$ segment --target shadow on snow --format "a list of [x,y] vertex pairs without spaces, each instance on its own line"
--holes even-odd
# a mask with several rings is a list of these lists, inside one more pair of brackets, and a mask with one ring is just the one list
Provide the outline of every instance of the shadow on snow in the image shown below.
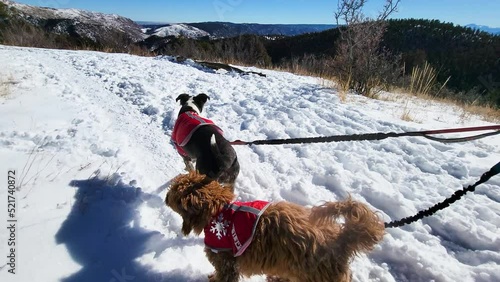
[[74,180],[69,184],[78,189],[71,212],[58,231],[55,237],[57,244],[65,244],[74,261],[81,265],[82,269],[68,277],[60,280],[65,282],[96,281],[116,282],[135,281],[204,281],[207,277],[200,274],[195,278],[178,270],[161,273],[137,262],[137,259],[149,253],[156,253],[155,258],[169,247],[180,245],[192,245],[201,244],[197,240],[180,238],[172,239],[165,239],[163,234],[157,231],[145,229],[140,224],[141,216],[139,212],[139,206],[144,203],[155,208],[163,207],[163,201],[159,196],[145,193],[139,188],[125,184],[117,177],[117,181],[103,180],[95,178],[84,180]]

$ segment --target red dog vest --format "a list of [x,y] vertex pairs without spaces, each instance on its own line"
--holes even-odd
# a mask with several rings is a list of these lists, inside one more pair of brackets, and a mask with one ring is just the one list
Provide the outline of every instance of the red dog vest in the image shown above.
[[199,116],[196,112],[183,112],[178,118],[175,123],[171,138],[176,148],[180,155],[187,156],[187,154],[182,147],[186,145],[189,141],[195,131],[201,126],[209,125],[213,126],[223,135],[223,131],[218,127],[210,120]]
[[226,207],[211,219],[210,223],[204,228],[205,237],[204,242],[206,246],[214,252],[225,251],[232,251],[235,257],[240,256],[245,251],[252,241],[258,221],[263,212],[267,209],[270,203],[263,201],[256,201],[252,202],[235,202],[226,206]]

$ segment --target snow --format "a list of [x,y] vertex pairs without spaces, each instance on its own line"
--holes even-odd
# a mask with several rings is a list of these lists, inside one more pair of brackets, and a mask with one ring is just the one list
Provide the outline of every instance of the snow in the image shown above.
[[202,30],[195,27],[184,24],[170,24],[168,25],[157,29],[151,34],[159,37],[176,36],[176,37],[183,36],[190,38],[198,38],[207,36],[211,35],[207,32]]
[[[179,107],[174,100],[181,93],[206,93],[212,98],[205,106],[204,115],[220,126],[229,140],[248,140],[323,136],[380,132],[398,132],[485,125],[490,124],[473,115],[465,117],[460,110],[449,105],[406,98],[396,93],[383,93],[383,99],[377,100],[351,95],[342,103],[336,90],[315,78],[252,68],[245,69],[265,73],[267,77],[213,71],[188,62],[184,64],[175,63],[167,57],[150,58],[85,51],[49,50],[0,46],[0,82],[6,86],[0,97],[0,170],[4,175],[2,187],[7,187],[7,170],[16,170],[17,192],[16,275],[8,273],[9,265],[0,262],[0,281],[206,281],[206,275],[214,270],[203,253],[203,236],[181,236],[181,218],[163,204],[169,180],[183,171],[184,164],[169,140]],[[472,184],[500,159],[500,136],[493,136],[482,140],[456,144],[442,144],[419,137],[397,138],[375,141],[269,146],[235,146],[242,169],[235,188],[239,200],[289,201],[308,206],[342,199],[349,195],[370,205],[386,222],[410,216],[441,201],[466,185]],[[353,281],[500,281],[500,177],[496,176],[448,208],[428,218],[400,228],[388,229],[383,241],[371,253],[357,257],[352,263]],[[0,227],[0,255],[7,260],[9,229]],[[0,221],[7,226],[7,191],[0,189]],[[408,110],[414,121],[403,121],[400,116]],[[264,277],[256,276],[243,281],[264,281]]]

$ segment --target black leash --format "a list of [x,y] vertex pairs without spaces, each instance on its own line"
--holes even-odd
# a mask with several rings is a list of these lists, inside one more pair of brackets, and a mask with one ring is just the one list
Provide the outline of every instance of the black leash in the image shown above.
[[[388,133],[376,133],[332,136],[324,137],[293,138],[289,139],[259,140],[249,142],[238,140],[229,143],[233,145],[276,145],[291,144],[316,143],[354,141],[367,141],[382,140],[388,138],[394,138],[406,136],[417,136],[424,137],[431,140],[446,143],[451,143],[466,142],[500,134],[500,125],[487,126],[449,129],[396,133],[392,132]],[[425,217],[431,216],[437,212],[446,208],[463,197],[468,192],[473,192],[477,186],[486,182],[492,177],[500,173],[500,161],[487,172],[482,175],[479,181],[474,184],[455,192],[452,196],[437,204],[425,210],[419,212],[415,215],[398,220],[384,223],[386,228],[400,227],[417,221]],[[484,131],[487,130],[494,130],[496,131],[472,136],[455,138],[442,138],[429,135],[477,131]]]
[[[342,135],[323,137],[313,137],[299,138],[281,139],[267,140],[245,141],[237,140],[229,143],[233,145],[276,145],[291,144],[314,143],[336,142],[353,141],[369,141],[382,140],[388,138],[394,138],[406,136],[418,136],[427,138],[431,140],[446,143],[453,143],[471,141],[495,135],[500,134],[500,125],[495,125],[491,126],[474,127],[451,129],[433,130],[397,133],[392,132],[388,133],[375,133],[346,135]],[[429,135],[477,131],[484,131],[486,130],[496,130],[496,131],[473,136],[458,138],[441,138],[429,136]]]
[[400,220],[392,221],[388,223],[384,223],[385,227],[388,228],[400,227],[417,221],[425,217],[431,216],[437,212],[446,208],[458,200],[468,192],[474,192],[477,186],[486,182],[492,177],[500,173],[500,162],[494,166],[487,172],[482,175],[479,181],[474,184],[457,191],[450,197],[439,203],[423,211],[419,211],[416,215],[404,218]]

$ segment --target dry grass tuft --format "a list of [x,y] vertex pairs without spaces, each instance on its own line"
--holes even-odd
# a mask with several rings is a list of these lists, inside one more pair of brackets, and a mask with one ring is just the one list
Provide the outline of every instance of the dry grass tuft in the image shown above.
[[463,120],[467,120],[470,116],[475,115],[482,117],[484,120],[489,122],[496,123],[500,123],[500,109],[490,106],[482,106],[471,104],[460,104],[462,105],[457,105],[462,108],[463,111],[460,117],[465,119]]
[[11,86],[15,83],[13,78],[12,75],[1,75],[0,78],[0,97],[6,97],[10,95],[11,93]]
[[417,66],[413,68],[410,83],[410,87],[409,92],[414,95],[418,95],[425,96],[429,95],[432,88],[435,85],[436,81],[437,74],[434,68],[426,61],[423,67]]
[[411,110],[409,106],[409,101],[407,101],[404,108],[403,107],[403,112],[400,118],[405,121],[412,122],[410,121],[414,121],[413,117],[411,115]]
[[347,91],[345,91],[342,89],[341,88],[338,92],[338,94],[339,98],[342,103],[346,103],[347,101]]
[[[446,86],[451,77],[449,77],[440,87],[436,80],[439,73],[429,64],[426,61],[423,66],[413,68],[409,86],[406,91],[407,93],[428,101],[432,101],[439,102],[459,107],[461,109],[460,120],[464,122],[476,115],[489,122],[500,122],[500,109],[490,105],[479,105],[476,101],[468,102],[464,102],[464,101],[449,95],[439,95],[442,91],[446,92]],[[407,114],[405,109],[402,119],[406,118]]]
[[[468,103],[461,101],[456,100],[449,97],[436,97],[429,95],[413,95],[421,99],[427,101],[441,103],[457,107],[461,112],[459,116],[461,122],[465,122],[469,120],[474,116],[477,116],[486,121],[494,123],[500,123],[500,109],[490,105],[480,105],[473,102],[472,103]],[[405,120],[406,116],[410,114],[411,110],[405,105],[403,116],[402,114],[402,119]],[[409,93],[402,95],[410,95]]]

